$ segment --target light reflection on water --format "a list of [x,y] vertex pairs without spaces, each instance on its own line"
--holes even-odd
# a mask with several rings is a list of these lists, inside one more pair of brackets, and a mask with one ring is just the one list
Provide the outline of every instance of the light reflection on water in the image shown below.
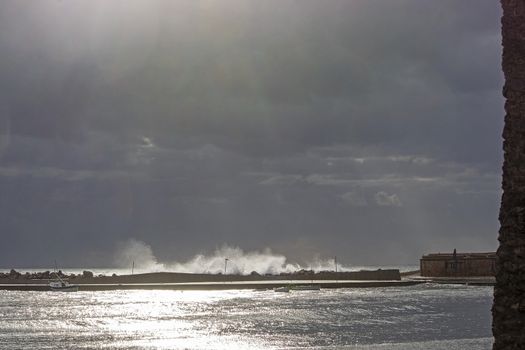
[[270,291],[116,291],[68,293],[0,291],[0,348],[13,349],[60,349],[83,348],[137,349],[230,349],[234,348],[259,349],[302,348],[311,347],[337,349],[341,348],[356,349],[491,349],[490,308],[492,300],[492,287],[420,285],[414,287],[363,289],[347,289],[277,293]]

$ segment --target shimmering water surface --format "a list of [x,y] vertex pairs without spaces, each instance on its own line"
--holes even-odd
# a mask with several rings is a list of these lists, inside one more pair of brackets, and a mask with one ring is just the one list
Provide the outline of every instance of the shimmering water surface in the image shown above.
[[492,301],[492,287],[482,287],[426,284],[411,287],[360,289],[347,289],[277,293],[270,291],[109,291],[69,293],[0,291],[0,349],[72,349],[85,348],[122,349],[286,349],[309,348],[344,349],[491,349],[490,309]]

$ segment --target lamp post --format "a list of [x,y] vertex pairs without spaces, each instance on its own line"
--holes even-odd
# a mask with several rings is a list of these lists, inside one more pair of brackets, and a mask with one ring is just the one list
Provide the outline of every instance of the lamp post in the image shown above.
[[335,256],[334,259],[335,269],[336,283],[338,283],[338,273],[337,275],[338,271],[337,260],[337,256]]

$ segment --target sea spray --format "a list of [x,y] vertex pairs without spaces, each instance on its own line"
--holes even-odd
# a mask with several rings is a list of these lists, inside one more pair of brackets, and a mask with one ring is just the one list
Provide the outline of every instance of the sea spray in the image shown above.
[[[240,274],[245,275],[255,272],[259,274],[270,274],[289,273],[301,270],[326,271],[335,269],[334,259],[324,259],[316,257],[306,264],[301,264],[289,262],[286,256],[272,252],[270,248],[266,248],[261,251],[250,251],[246,252],[240,248],[224,245],[218,248],[212,254],[198,254],[184,262],[159,262],[153,252],[151,245],[133,238],[118,244],[114,260],[117,267],[122,268],[131,268],[134,261],[135,271],[140,273],[149,272],[160,272],[165,271],[191,273],[224,273],[225,266],[227,274]],[[338,265],[338,271],[351,271],[350,267]],[[226,267],[224,259],[228,259]]]
[[134,265],[134,270],[140,272],[154,272],[165,271],[166,267],[162,264],[158,263],[157,259],[153,253],[151,246],[141,241],[132,238],[118,243],[114,260],[115,264],[120,268],[125,268],[129,267],[131,272],[132,265]]
[[231,247],[225,245],[217,249],[210,255],[198,254],[186,262],[168,264],[173,271],[187,272],[216,273],[223,271],[225,259],[228,259],[226,273],[237,274],[249,274],[255,271],[260,274],[277,274],[283,272],[292,272],[302,269],[298,264],[287,263],[286,256],[272,253],[270,249],[266,249],[261,252],[257,251],[245,252],[241,249],[237,247]]

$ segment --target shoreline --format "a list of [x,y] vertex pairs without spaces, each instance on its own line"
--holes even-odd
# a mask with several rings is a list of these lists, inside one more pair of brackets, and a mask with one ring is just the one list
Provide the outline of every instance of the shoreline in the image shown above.
[[[100,283],[78,284],[79,291],[97,291],[120,290],[226,290],[242,289],[265,290],[270,290],[281,287],[290,286],[317,285],[322,289],[355,288],[369,288],[409,286],[426,283],[425,281],[409,280],[343,280],[339,281],[321,280],[294,280],[290,281],[274,280],[262,281],[208,282],[164,283]],[[50,291],[49,284],[38,283],[22,284],[24,283],[4,284],[0,283],[0,290],[33,291]]]
[[[408,286],[427,283],[446,284],[459,284],[475,286],[491,286],[495,284],[494,277],[458,277],[454,278],[434,277],[424,277],[419,275],[419,271],[412,271],[405,273],[401,273],[397,270],[383,270],[379,269],[348,272],[340,272],[328,271],[316,272],[303,270],[292,273],[284,273],[277,275],[262,275],[255,273],[248,275],[199,274],[168,272],[159,272],[127,275],[95,276],[89,271],[84,271],[82,275],[66,275],[59,270],[58,274],[62,280],[66,280],[83,291],[114,290],[188,290],[271,289],[288,286],[310,285],[314,284],[326,289],[343,288],[367,288]],[[0,290],[50,291],[49,282],[55,280],[54,274],[49,272],[28,273],[22,274],[13,270],[8,274],[0,274]]]
[[[199,274],[168,272],[159,272],[128,275],[94,276],[92,272],[86,270],[80,275],[65,275],[60,270],[57,274],[61,279],[79,287],[79,290],[112,290],[149,289],[190,290],[258,289],[272,289],[287,286],[310,285],[314,284],[324,288],[356,288],[402,286],[425,283],[421,281],[402,280],[399,270],[395,269],[387,270],[374,270],[347,272],[340,272],[328,271],[316,272],[309,270],[302,270],[292,273],[283,273],[276,275],[261,275],[257,273],[252,273],[248,275]],[[55,279],[55,274],[48,271],[44,272],[22,274],[12,269],[9,274],[0,275],[0,290],[21,290],[44,291],[50,290],[49,282]]]
[[476,286],[493,286],[496,284],[496,280],[494,276],[468,277],[435,277],[415,276],[411,276],[406,279],[419,281],[423,281],[428,283],[443,284],[456,284]]

